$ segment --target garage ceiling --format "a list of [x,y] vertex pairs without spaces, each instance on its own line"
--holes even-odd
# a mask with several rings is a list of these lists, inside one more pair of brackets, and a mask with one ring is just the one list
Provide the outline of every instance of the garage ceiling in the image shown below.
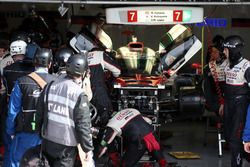
[[170,1],[162,0],[107,0],[103,1],[97,0],[0,0],[0,2],[6,2],[25,3],[56,3],[75,4],[97,4],[124,5],[142,5],[140,4],[147,5],[194,5],[250,5],[250,2],[246,0],[188,0],[188,3],[187,0],[168,0]]

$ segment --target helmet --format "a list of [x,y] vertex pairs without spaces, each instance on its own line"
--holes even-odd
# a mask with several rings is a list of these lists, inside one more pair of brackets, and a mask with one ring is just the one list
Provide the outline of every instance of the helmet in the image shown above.
[[240,36],[236,35],[231,35],[233,36],[228,36],[224,41],[223,46],[224,48],[228,48],[229,52],[229,58],[230,66],[233,66],[238,63],[238,62],[242,57],[242,50],[244,46],[244,42],[242,38]]
[[38,48],[36,53],[33,59],[34,64],[39,66],[42,67],[46,67],[51,63],[53,55],[52,56],[52,51],[50,49],[44,48]]
[[57,62],[59,67],[66,67],[66,63],[70,56],[72,56],[74,54],[73,50],[67,47],[63,48],[62,48],[57,51],[55,56],[56,62]]
[[224,41],[223,46],[226,48],[233,48],[231,49],[239,48],[243,48],[244,44],[244,41],[240,36],[236,35],[231,35],[233,36],[228,36]]
[[25,41],[21,40],[15,40],[17,41],[13,41],[10,45],[10,53],[12,56],[15,55],[23,54],[23,56],[26,52],[27,43]]
[[79,76],[84,74],[84,73],[88,68],[87,55],[83,53],[79,53],[81,54],[76,54],[70,57],[67,62],[66,65],[66,71],[68,75],[75,76]]
[[223,45],[224,37],[220,35],[217,35],[213,38],[212,43],[212,47],[218,48],[217,49],[221,52],[223,52],[223,48],[224,50]]

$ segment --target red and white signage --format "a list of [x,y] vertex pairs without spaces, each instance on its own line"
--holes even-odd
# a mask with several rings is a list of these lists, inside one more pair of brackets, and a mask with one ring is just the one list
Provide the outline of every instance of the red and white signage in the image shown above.
[[192,23],[203,22],[203,8],[195,7],[179,7],[173,6],[169,7],[159,6],[154,6],[150,7],[148,6],[146,7],[132,7],[114,8],[110,8],[106,9],[106,20],[108,24],[121,24],[154,25],[175,24],[182,23]]

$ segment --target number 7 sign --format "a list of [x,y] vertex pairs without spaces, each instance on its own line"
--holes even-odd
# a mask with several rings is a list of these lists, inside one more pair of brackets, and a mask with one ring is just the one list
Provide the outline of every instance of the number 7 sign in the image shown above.
[[137,11],[127,11],[127,14],[128,22],[137,22]]
[[183,20],[182,17],[183,19],[183,11],[181,10],[174,10],[173,13],[173,21],[180,22],[184,21]]

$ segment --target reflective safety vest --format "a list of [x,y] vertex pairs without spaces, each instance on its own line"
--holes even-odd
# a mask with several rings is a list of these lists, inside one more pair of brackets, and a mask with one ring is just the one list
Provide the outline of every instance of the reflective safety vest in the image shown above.
[[43,138],[56,143],[68,146],[77,146],[77,142],[75,129],[75,124],[73,119],[74,109],[79,97],[83,92],[80,86],[75,83],[71,80],[66,78],[62,78],[52,83],[52,85],[48,88],[46,96],[46,101],[48,109],[48,113],[47,122],[44,126],[43,132],[42,134]]

